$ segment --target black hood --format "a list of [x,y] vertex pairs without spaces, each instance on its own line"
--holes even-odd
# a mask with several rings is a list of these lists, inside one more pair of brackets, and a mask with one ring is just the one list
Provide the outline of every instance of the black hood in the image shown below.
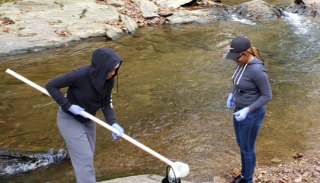
[[[122,59],[112,50],[108,48],[102,47],[95,50],[92,56],[92,61],[89,69],[90,79],[93,86],[100,94],[103,94],[104,86],[105,85],[107,80],[106,79],[108,74],[117,64],[121,65],[122,61]],[[119,66],[114,76],[110,79],[108,81],[112,80],[113,78],[117,73],[120,66]]]

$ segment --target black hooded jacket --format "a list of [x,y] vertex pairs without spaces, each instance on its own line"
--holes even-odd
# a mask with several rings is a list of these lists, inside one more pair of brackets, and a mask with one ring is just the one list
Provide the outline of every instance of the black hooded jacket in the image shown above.
[[[91,120],[75,114],[68,111],[72,104],[76,104],[85,109],[85,111],[94,116],[101,107],[108,124],[111,125],[117,122],[115,118],[111,101],[112,89],[114,85],[114,78],[118,71],[120,65],[111,79],[106,80],[108,74],[117,64],[121,65],[122,60],[115,52],[108,48],[101,47],[95,50],[92,56],[92,60],[91,65],[83,66],[51,80],[45,85],[45,87],[49,93],[62,109],[66,113],[74,117],[81,122],[87,122]],[[68,87],[67,94],[65,98],[59,88]]]

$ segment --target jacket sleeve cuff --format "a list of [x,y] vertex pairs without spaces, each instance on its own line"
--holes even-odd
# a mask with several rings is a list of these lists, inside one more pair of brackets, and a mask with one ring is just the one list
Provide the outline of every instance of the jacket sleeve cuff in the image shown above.
[[117,123],[117,120],[115,119],[111,119],[113,120],[107,120],[107,123],[111,126],[116,123]]
[[67,110],[73,105],[69,102],[67,102],[67,103],[61,106],[64,110]]

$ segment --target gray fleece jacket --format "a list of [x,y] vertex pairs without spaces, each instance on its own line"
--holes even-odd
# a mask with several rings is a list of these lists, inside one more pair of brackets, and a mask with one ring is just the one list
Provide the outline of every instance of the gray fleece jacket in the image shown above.
[[266,70],[264,66],[264,62],[255,57],[252,61],[246,64],[242,65],[238,65],[236,70],[233,76],[232,75],[234,88],[232,92],[234,95],[234,101],[236,106],[241,108],[248,107],[253,111],[263,106],[272,99],[272,95],[271,88],[269,82]]

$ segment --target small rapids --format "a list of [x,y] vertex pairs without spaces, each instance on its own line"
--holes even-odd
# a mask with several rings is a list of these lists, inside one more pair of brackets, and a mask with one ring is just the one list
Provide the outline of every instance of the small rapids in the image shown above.
[[319,24],[316,23],[309,20],[305,17],[295,13],[287,12],[283,12],[285,16],[284,17],[287,21],[293,28],[295,33],[299,35],[312,35],[314,30],[318,30],[319,28]]
[[60,149],[56,151],[52,148],[45,154],[30,154],[30,155],[14,153],[10,152],[2,152],[0,156],[0,176],[3,177],[7,177],[12,175],[16,175],[27,172],[34,169],[42,167],[47,167],[49,164],[54,163],[58,163],[62,161],[63,159],[67,158],[68,154],[66,150],[62,149]]

